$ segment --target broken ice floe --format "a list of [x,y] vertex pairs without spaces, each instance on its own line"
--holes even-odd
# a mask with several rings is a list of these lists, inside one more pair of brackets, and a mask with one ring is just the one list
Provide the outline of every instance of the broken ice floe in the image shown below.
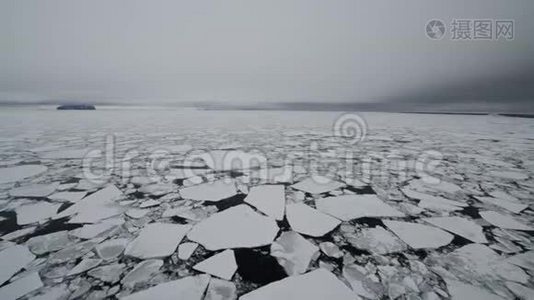
[[326,270],[322,269],[318,269],[301,275],[294,276],[269,284],[253,291],[240,297],[240,300],[269,300],[273,299],[284,300],[302,299],[315,300],[333,299],[340,300],[354,300],[355,296],[352,291],[333,274]]
[[225,250],[224,252],[218,253],[199,263],[193,266],[193,269],[202,272],[227,280],[231,280],[233,276],[237,269],[237,265],[234,254],[233,250]]
[[141,259],[156,258],[161,258],[169,256],[175,251],[179,243],[191,228],[191,225],[183,225],[160,223],[152,223],[145,226],[141,231],[135,240],[129,243],[124,252],[126,256],[133,256]]
[[69,235],[82,239],[91,239],[123,224],[124,220],[121,218],[115,218],[113,219],[108,219],[96,224],[87,224],[80,228],[75,229],[69,232]]
[[175,191],[176,190],[176,186],[172,184],[151,184],[147,185],[144,185],[140,188],[137,190],[142,193],[147,194],[158,197],[161,196],[168,194]]
[[26,246],[15,245],[0,251],[0,285],[4,284],[7,281],[16,273],[25,267],[31,262],[35,259],[35,255],[30,252]]
[[237,190],[234,182],[230,180],[217,180],[219,181],[205,183],[188,187],[183,188],[179,190],[180,195],[185,199],[188,199],[202,201],[211,201],[216,202],[233,196],[237,194]]
[[520,203],[520,200],[513,196],[509,194],[502,191],[496,190],[491,192],[490,191],[489,195],[495,198],[504,200],[509,202]]
[[510,263],[491,249],[484,245],[478,244],[469,244],[458,249],[446,255],[442,261],[445,268],[459,278],[469,282],[477,282],[480,284],[484,284],[493,289],[498,290],[500,285],[500,289],[505,289],[503,285],[504,281],[512,281],[521,283],[525,283],[529,280],[529,276],[520,268]]
[[291,276],[301,274],[306,272],[313,258],[317,257],[319,250],[317,246],[308,241],[302,236],[295,232],[288,231],[281,234],[279,238],[271,245],[271,255],[277,259],[279,263],[285,270],[287,274]]
[[506,282],[506,287],[519,299],[529,300],[533,300],[534,298],[534,289],[526,287],[526,286],[513,282]]
[[381,293],[377,293],[371,289],[372,283],[373,283],[370,278],[366,276],[367,270],[362,267],[355,264],[348,264],[343,267],[342,273],[343,277],[349,284],[349,285],[355,294],[363,297],[372,299],[376,299],[380,298]]
[[236,286],[233,282],[219,279],[215,278],[211,278],[208,286],[204,300],[233,300],[237,299],[237,290]]
[[[74,281],[69,287],[69,291],[70,289],[72,292],[69,297],[69,299],[77,299],[85,295],[91,290],[92,286],[89,280],[76,280],[78,281]],[[101,294],[99,298],[104,298]]]
[[504,238],[498,236],[494,236],[496,243],[489,246],[493,249],[499,251],[503,253],[511,254],[521,252],[523,249],[517,245],[513,242]]
[[369,185],[368,184],[356,178],[345,178],[344,181],[346,184],[356,188],[358,188],[360,189],[365,187]]
[[150,200],[145,201],[138,206],[141,208],[148,208],[160,205],[161,203],[162,202],[152,199],[148,199]]
[[57,211],[62,204],[54,204],[43,201],[33,204],[29,204],[20,206],[16,209],[17,219],[17,225],[25,225],[34,223],[46,220],[56,215]]
[[399,252],[406,250],[406,245],[393,234],[382,227],[378,226],[373,228],[366,228],[352,235],[348,238],[348,242],[358,249],[366,250],[373,254],[386,254],[390,253]]
[[255,186],[251,188],[247,196],[244,201],[249,204],[255,207],[260,211],[267,215],[272,217],[277,220],[282,220],[284,216],[285,202],[285,191],[283,185],[264,185],[260,186]]
[[14,240],[18,239],[19,238],[30,234],[34,232],[37,228],[37,226],[34,226],[30,227],[26,227],[19,230],[14,231],[0,237],[2,239],[7,241]]
[[528,205],[520,203],[521,202],[514,202],[503,199],[499,199],[491,197],[483,197],[475,196],[476,199],[482,202],[491,204],[492,205],[500,207],[517,214],[524,210],[524,209],[528,208]]
[[269,168],[257,170],[251,170],[250,175],[253,178],[258,178],[268,183],[293,183],[293,166],[282,166],[284,167],[273,168]]
[[75,260],[83,256],[92,251],[97,242],[92,240],[90,240],[67,246],[66,247],[50,255],[49,256],[48,262],[54,264],[58,264],[66,262]]
[[497,227],[508,229],[520,230],[527,231],[534,231],[534,228],[522,223],[514,218],[510,216],[506,215],[493,211],[483,211],[479,212],[480,216],[489,223]]
[[114,185],[110,185],[82,199],[57,215],[56,218],[60,218],[75,215],[69,222],[72,223],[96,223],[102,220],[121,214],[124,209],[119,204],[115,202],[123,197],[123,193]]
[[81,159],[85,157],[91,157],[95,158],[99,156],[95,154],[94,154],[87,149],[68,149],[60,150],[62,149],[57,149],[54,151],[44,151],[39,153],[41,158],[46,159]]
[[197,276],[191,276],[160,284],[155,286],[132,294],[122,298],[124,300],[134,300],[157,299],[179,299],[198,300],[202,300],[202,298],[210,280],[210,275],[199,275]]
[[49,169],[45,166],[39,165],[22,165],[20,166],[10,167],[4,168],[0,168],[0,184],[7,183],[15,182],[23,179],[41,174],[47,171]]
[[202,245],[207,249],[211,251],[229,248],[256,247],[267,245],[272,243],[279,229],[274,219],[260,215],[254,211],[248,206],[242,204],[214,214],[194,226],[187,236],[189,239]]
[[187,144],[175,145],[177,144],[165,144],[161,145],[157,145],[151,146],[146,149],[150,152],[161,151],[173,153],[184,153],[189,151],[193,148],[191,145]]
[[164,211],[162,217],[165,218],[174,217],[174,216],[193,221],[200,221],[205,219],[217,211],[213,206],[207,207],[197,207],[193,208],[183,206],[175,208],[170,208]]
[[339,258],[343,257],[344,254],[343,251],[341,251],[337,245],[331,242],[324,242],[319,244],[319,247],[321,251],[322,252],[326,255],[333,258]]
[[128,239],[124,238],[114,239],[108,240],[96,246],[95,249],[96,252],[99,257],[104,260],[112,260],[118,257],[125,249],[129,241]]
[[307,178],[291,186],[293,188],[307,193],[314,194],[319,194],[324,193],[338,189],[346,185],[342,183],[323,176],[316,175]]
[[138,219],[142,218],[150,212],[150,210],[146,209],[137,209],[133,208],[126,211],[125,214],[129,217],[134,219]]
[[198,247],[199,246],[197,243],[185,242],[187,243],[183,243],[178,246],[178,258],[182,260],[188,260],[194,252]]
[[466,299],[481,300],[503,300],[504,298],[489,292],[481,287],[471,285],[455,280],[450,279],[446,279],[447,287],[450,294],[452,300],[462,300]]
[[448,244],[453,240],[454,236],[438,228],[416,223],[402,222],[400,221],[384,220],[384,224],[402,240],[411,247],[415,249],[432,248],[436,248],[444,246]]
[[75,203],[79,201],[87,195],[87,192],[83,191],[79,192],[74,192],[65,191],[61,192],[58,192],[48,196],[49,199],[53,201],[64,202],[70,202]]
[[109,265],[106,265],[94,268],[88,271],[87,274],[92,277],[96,278],[104,282],[113,284],[119,281],[121,276],[124,271],[126,267],[124,264],[113,264]]
[[51,184],[36,184],[18,187],[10,190],[9,193],[12,197],[46,197],[51,194],[56,190],[60,183],[56,182]]
[[160,269],[163,265],[163,260],[157,259],[150,259],[141,262],[134,267],[130,272],[125,275],[121,282],[125,287],[131,288],[135,287],[136,284],[145,282],[152,278],[155,274],[159,272]]
[[204,175],[210,171],[208,169],[204,169],[176,168],[171,168],[168,174],[164,176],[166,180],[171,181],[178,180],[182,180],[195,177],[202,175]]
[[467,219],[459,217],[454,216],[452,217],[443,217],[427,218],[423,219],[424,221],[458,235],[462,237],[472,241],[476,243],[488,243],[481,226]]
[[210,168],[216,171],[241,170],[261,167],[265,167],[267,163],[266,157],[262,153],[247,152],[236,150],[229,151],[225,150],[215,150],[213,151],[196,155],[189,156],[189,162],[197,160],[202,161]]
[[528,270],[534,271],[534,251],[527,251],[527,252],[515,255],[508,258],[507,261],[508,262]]
[[103,260],[101,259],[94,259],[88,258],[81,261],[81,262],[71,269],[67,275],[67,276],[71,276],[79,274],[87,271],[91,269],[96,267],[101,264]]
[[375,195],[343,195],[343,196],[320,198],[315,200],[317,209],[325,213],[335,217],[343,221],[348,221],[354,219],[365,217],[402,217],[404,214],[381,200]]
[[408,197],[419,200],[418,206],[422,208],[431,210],[436,211],[453,211],[460,210],[464,207],[468,206],[467,204],[456,201],[450,200],[442,197],[426,194],[405,188],[401,191]]
[[40,289],[40,294],[31,297],[32,300],[49,300],[66,299],[68,298],[70,294],[70,290],[68,288],[65,284],[60,284],[49,288],[45,287],[42,289]]
[[509,171],[490,171],[489,174],[491,176],[497,177],[509,180],[517,181],[524,180],[529,178],[528,174],[524,173],[525,172]]
[[63,248],[71,242],[68,236],[68,231],[60,231],[58,232],[51,233],[44,235],[36,236],[29,239],[26,244],[33,253],[37,255],[41,255],[49,252],[53,252],[59,250]]
[[302,203],[295,204],[288,204],[286,210],[286,215],[289,224],[294,231],[307,235],[315,237],[320,237],[335,229],[335,228],[342,222],[335,218],[325,214]]
[[409,188],[413,189],[423,193],[428,192],[441,192],[450,194],[454,194],[462,191],[461,187],[453,183],[442,180],[439,180],[439,182],[430,181],[422,179],[418,179],[420,180],[415,180],[410,183]]
[[11,283],[0,288],[0,299],[11,300],[18,299],[29,293],[42,287],[43,283],[40,278],[38,273],[34,272],[26,276]]

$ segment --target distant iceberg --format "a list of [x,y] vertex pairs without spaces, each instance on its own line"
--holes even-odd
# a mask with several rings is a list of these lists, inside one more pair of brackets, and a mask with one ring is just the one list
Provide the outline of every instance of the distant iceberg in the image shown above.
[[96,109],[94,105],[80,104],[75,104],[71,105],[61,105],[57,107],[57,110],[94,110]]

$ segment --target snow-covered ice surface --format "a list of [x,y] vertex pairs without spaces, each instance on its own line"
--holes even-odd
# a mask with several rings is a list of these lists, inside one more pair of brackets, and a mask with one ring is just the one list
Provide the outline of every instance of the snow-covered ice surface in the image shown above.
[[227,209],[212,215],[194,226],[187,236],[189,239],[202,245],[209,250],[217,250],[229,248],[239,248],[256,247],[268,245],[272,242],[278,232],[278,228],[275,221],[254,211],[248,206],[242,204]]
[[273,218],[277,220],[282,220],[284,216],[285,202],[285,193],[283,185],[262,185],[260,186],[255,186],[250,189],[248,194],[244,201],[249,204],[255,207],[260,211]]
[[340,281],[331,273],[323,269],[319,269],[302,275],[292,277],[279,281],[270,284],[243,296],[239,299],[246,300],[256,300],[279,299],[287,300],[294,299],[336,299],[345,300],[354,299],[355,295],[349,290],[349,288]]
[[225,250],[195,265],[193,268],[198,271],[202,272],[225,279],[230,281],[237,269],[237,265],[234,254],[233,250]]
[[288,204],[286,211],[286,216],[289,224],[293,230],[303,234],[315,237],[319,237],[323,236],[338,226],[342,222],[335,218],[320,212],[302,203],[296,203],[294,204]]
[[534,120],[489,116],[434,115],[362,113],[368,124],[367,136],[355,146],[350,139],[333,136],[332,124],[341,113],[319,112],[268,112],[204,111],[170,109],[71,111],[8,109],[0,111],[0,299],[165,299],[355,299],[533,299],[534,284],[534,162]]
[[162,223],[150,223],[143,227],[136,239],[126,246],[125,255],[136,257],[141,259],[166,257],[172,255],[175,251],[183,238],[192,227],[189,225],[185,225]]

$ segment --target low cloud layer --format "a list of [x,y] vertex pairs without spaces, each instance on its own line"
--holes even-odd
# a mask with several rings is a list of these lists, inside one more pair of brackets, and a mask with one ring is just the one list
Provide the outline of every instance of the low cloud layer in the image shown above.
[[[100,104],[180,105],[240,107],[343,107],[355,109],[399,111],[434,110],[477,111],[532,111],[534,72],[534,37],[534,22],[529,13],[534,11],[534,2],[529,0],[507,1],[492,0],[462,1],[383,1],[377,2],[346,0],[324,1],[175,1],[95,1],[77,2],[62,0],[1,1],[0,9],[0,103],[45,103],[88,102]],[[515,21],[514,40],[462,41],[451,40],[451,22],[456,18],[511,19]],[[443,19],[447,30],[442,40],[430,40],[425,33],[425,25],[431,19]]]

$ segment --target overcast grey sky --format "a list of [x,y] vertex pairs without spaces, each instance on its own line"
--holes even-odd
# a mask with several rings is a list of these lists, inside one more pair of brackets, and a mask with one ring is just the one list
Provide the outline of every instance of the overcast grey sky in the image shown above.
[[[355,0],[177,1],[148,1],[0,0],[0,101],[30,102],[43,100],[138,103],[153,104],[204,102],[243,104],[287,102],[353,103],[385,105],[398,110],[416,110],[421,107],[468,110],[534,110],[534,0],[447,0],[373,1]],[[515,19],[515,39],[511,41],[450,41],[450,24],[453,18],[490,19]],[[424,33],[427,21],[435,18],[443,20],[447,26],[447,33],[441,41],[429,40]]]

